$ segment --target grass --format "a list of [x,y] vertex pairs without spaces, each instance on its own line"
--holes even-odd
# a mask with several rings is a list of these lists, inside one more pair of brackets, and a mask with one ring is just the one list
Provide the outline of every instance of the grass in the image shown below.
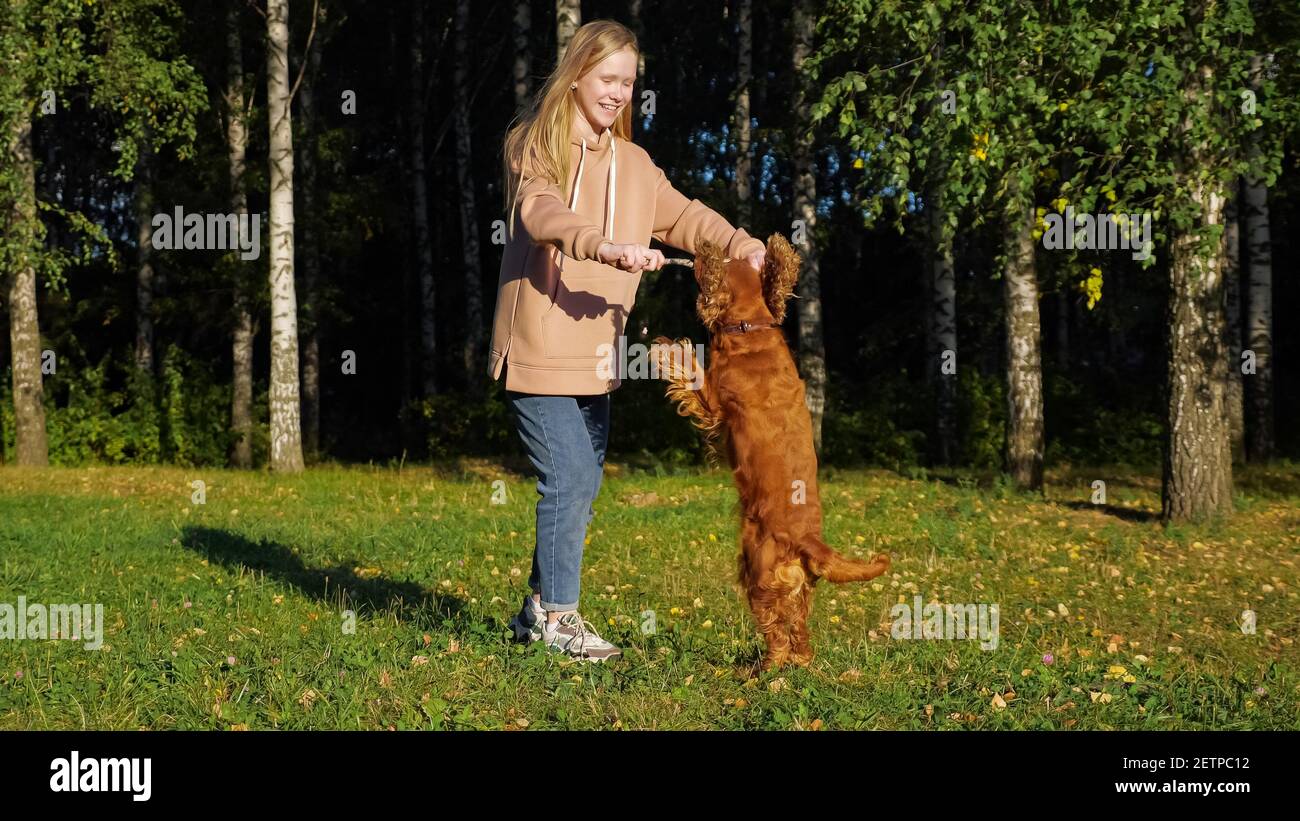
[[[1165,528],[1158,523],[1159,479],[1125,469],[1053,470],[1044,497],[1028,496],[962,473],[906,478],[883,471],[822,471],[826,540],[855,556],[890,551],[893,571],[871,584],[818,588],[812,623],[817,656],[810,668],[750,675],[761,646],[735,584],[735,496],[726,471],[651,474],[609,464],[584,562],[582,613],[625,650],[624,659],[601,668],[570,662],[506,641],[505,622],[520,605],[530,565],[535,480],[487,462],[462,462],[435,468],[318,468],[294,478],[206,469],[154,468],[0,469],[0,602],[103,603],[106,635],[98,652],[68,640],[0,641],[0,728],[98,729],[727,728],[1231,729],[1300,727],[1296,558],[1300,550],[1300,470],[1287,466],[1238,474],[1237,515],[1206,525]],[[999,604],[1001,637],[996,650],[981,650],[978,641],[892,639],[890,607],[918,594],[928,601]],[[1095,478],[1107,482],[1107,506],[1090,503]],[[1258,613],[1254,635],[1238,626],[1245,609]],[[193,504],[194,480],[205,482],[205,504]],[[492,504],[495,480],[504,481],[505,504]]]

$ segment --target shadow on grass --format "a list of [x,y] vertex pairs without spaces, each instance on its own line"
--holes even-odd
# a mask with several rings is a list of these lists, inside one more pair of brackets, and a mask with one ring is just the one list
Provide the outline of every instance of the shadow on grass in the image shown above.
[[[414,583],[381,578],[362,578],[351,569],[357,562],[345,562],[332,567],[309,567],[289,548],[282,544],[266,540],[255,542],[234,531],[187,525],[182,531],[181,545],[215,562],[237,572],[241,569],[262,573],[318,601],[363,613],[392,612],[403,621],[417,622],[422,620],[437,623],[438,617],[450,619],[453,631],[463,634],[471,632],[463,602],[454,597],[445,596]],[[505,629],[504,624],[488,619],[481,624],[489,630]]]
[[1105,504],[1094,504],[1090,502],[1076,501],[1056,501],[1057,504],[1076,510],[1100,512],[1128,522],[1139,523],[1152,523],[1160,520],[1160,514],[1156,512],[1135,509]]

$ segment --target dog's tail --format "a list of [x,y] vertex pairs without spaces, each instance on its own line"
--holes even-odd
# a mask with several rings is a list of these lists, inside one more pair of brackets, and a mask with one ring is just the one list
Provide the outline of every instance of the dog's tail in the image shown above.
[[843,583],[869,580],[881,575],[889,569],[891,563],[888,554],[878,554],[869,561],[858,560],[847,557],[825,544],[820,537],[810,536],[799,543],[799,548],[810,570],[817,575],[833,583]]

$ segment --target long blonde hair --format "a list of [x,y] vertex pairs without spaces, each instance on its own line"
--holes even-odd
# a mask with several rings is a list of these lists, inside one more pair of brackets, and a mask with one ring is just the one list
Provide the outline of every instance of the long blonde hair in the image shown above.
[[[569,87],[607,57],[629,46],[639,57],[639,49],[634,32],[614,20],[594,20],[583,25],[576,31],[563,56],[527,109],[516,117],[508,129],[503,146],[503,176],[506,213],[512,213],[523,166],[521,160],[525,151],[529,152],[535,172],[563,188],[567,188],[569,172],[569,139],[577,105],[572,101]],[[632,106],[629,100],[610,128],[614,137],[631,140]]]

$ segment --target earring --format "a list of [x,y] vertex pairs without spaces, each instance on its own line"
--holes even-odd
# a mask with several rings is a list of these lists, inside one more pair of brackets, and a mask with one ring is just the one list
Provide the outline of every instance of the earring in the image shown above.
[[572,90],[576,90],[576,84],[571,84],[570,89]]

